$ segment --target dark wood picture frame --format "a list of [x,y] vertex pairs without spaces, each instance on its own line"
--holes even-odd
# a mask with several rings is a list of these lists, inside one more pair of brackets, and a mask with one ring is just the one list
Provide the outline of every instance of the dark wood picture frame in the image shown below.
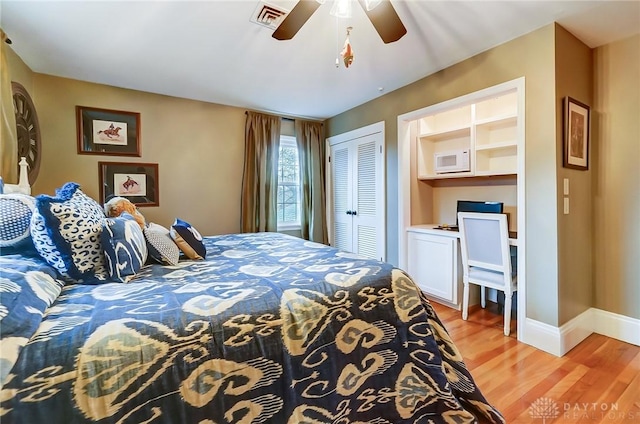
[[82,106],[76,106],[77,136],[77,154],[113,155],[141,157],[140,138],[140,114],[135,112],[129,112],[117,110],[93,108]]
[[115,196],[118,196],[126,198],[139,207],[154,206],[159,206],[158,163],[116,162],[103,162],[98,162],[99,174],[99,197],[102,205]]
[[590,107],[568,96],[564,98],[563,125],[564,126],[563,167],[581,170],[588,170],[589,166],[590,134]]

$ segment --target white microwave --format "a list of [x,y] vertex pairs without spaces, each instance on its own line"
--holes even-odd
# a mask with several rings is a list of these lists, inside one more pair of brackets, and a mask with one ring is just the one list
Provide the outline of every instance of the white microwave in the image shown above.
[[468,149],[461,149],[459,150],[443,152],[438,152],[434,154],[434,169],[436,174],[470,171],[470,157]]

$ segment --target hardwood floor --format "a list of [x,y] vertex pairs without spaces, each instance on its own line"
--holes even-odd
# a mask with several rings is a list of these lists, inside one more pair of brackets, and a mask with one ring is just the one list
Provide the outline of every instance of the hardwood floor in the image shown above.
[[516,321],[511,322],[512,334],[507,338],[502,331],[502,317],[497,310],[497,305],[491,304],[484,310],[477,305],[470,308],[468,321],[462,321],[460,311],[432,302],[435,309],[463,356],[476,382],[488,400],[501,411],[508,423],[550,424],[555,423],[640,423],[640,347],[626,343],[594,333],[560,359],[555,356],[518,342],[515,335]]

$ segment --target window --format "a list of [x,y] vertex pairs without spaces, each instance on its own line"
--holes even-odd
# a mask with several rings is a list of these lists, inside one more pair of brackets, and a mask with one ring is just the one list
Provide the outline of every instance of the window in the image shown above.
[[278,230],[292,230],[300,228],[300,181],[299,164],[297,144],[295,138],[290,136],[281,136],[280,141],[278,171],[277,215],[278,225]]

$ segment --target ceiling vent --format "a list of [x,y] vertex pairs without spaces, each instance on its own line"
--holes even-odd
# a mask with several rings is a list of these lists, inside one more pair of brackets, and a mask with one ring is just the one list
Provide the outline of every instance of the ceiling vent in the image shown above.
[[252,22],[275,30],[290,11],[279,6],[276,6],[260,1],[257,6],[250,20]]

